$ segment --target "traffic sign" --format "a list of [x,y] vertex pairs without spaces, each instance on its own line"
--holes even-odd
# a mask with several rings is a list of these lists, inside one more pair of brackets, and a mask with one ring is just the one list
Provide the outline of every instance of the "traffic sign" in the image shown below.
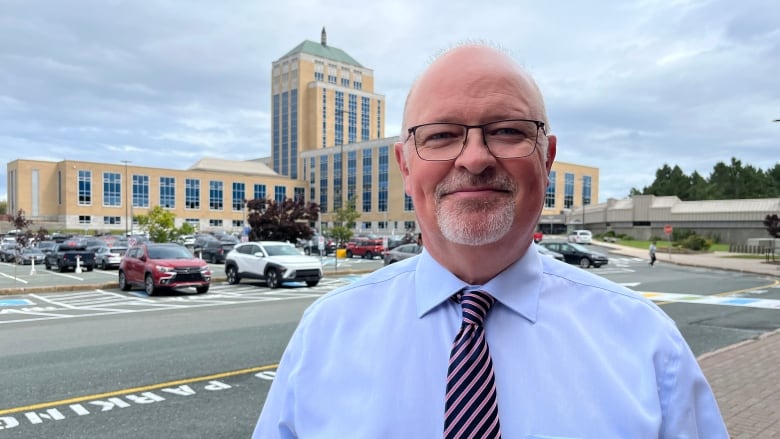
[[669,224],[666,224],[664,227],[664,233],[667,235],[671,235],[673,231],[673,227]]

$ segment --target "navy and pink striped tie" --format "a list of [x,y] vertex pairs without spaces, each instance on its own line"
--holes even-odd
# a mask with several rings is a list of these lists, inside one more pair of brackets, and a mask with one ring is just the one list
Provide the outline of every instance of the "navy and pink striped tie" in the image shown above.
[[486,439],[501,438],[493,366],[485,336],[483,325],[484,318],[495,301],[493,297],[483,291],[468,291],[462,293],[461,302],[463,318],[463,323],[453,343],[448,370],[445,411],[444,438],[449,439],[475,438]]

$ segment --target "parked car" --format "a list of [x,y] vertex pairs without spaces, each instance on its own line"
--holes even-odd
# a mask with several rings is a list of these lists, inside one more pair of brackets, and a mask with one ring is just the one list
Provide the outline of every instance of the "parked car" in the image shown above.
[[0,261],[5,262],[15,262],[16,255],[19,249],[18,244],[14,243],[7,242],[7,243],[0,244]]
[[587,268],[591,266],[597,268],[608,263],[608,257],[600,253],[594,251],[580,244],[568,242],[550,241],[544,241],[536,245],[542,246],[548,249],[563,255],[565,262],[572,264],[576,264],[583,268]]
[[534,246],[540,254],[546,256],[565,262],[565,260],[564,256],[560,253],[553,251],[549,249],[544,246],[538,245]]
[[47,254],[44,263],[46,269],[51,269],[56,267],[60,272],[81,268],[87,271],[92,271],[94,267],[94,259],[95,255],[93,251],[88,251],[82,241],[77,239],[70,239],[58,244],[51,252]]
[[310,287],[316,286],[324,274],[320,258],[303,254],[290,243],[271,241],[253,242],[239,243],[228,253],[225,264],[225,271],[228,283],[233,284],[239,283],[242,278],[248,278],[265,280],[269,288],[275,289],[279,287],[285,282],[304,282]]
[[581,244],[592,244],[592,233],[588,230],[575,230],[570,232],[568,236],[568,241],[571,242]]
[[533,237],[534,242],[537,243],[541,242],[543,238],[543,232],[539,231],[535,231],[537,232],[534,232]]
[[[301,247],[305,255],[320,255],[319,243],[320,235],[315,235],[309,240],[302,242]],[[335,253],[337,246],[336,242],[332,238],[323,237],[323,246],[322,255],[329,255]]]
[[207,263],[201,259],[193,256],[188,248],[176,243],[141,243],[130,248],[120,262],[118,274],[119,287],[124,291],[128,291],[134,286],[142,286],[147,294],[151,296],[164,289],[194,287],[199,295],[208,292],[212,274]]
[[113,247],[104,246],[98,248],[95,252],[95,263],[97,267],[104,270],[110,268],[118,268],[121,262],[122,258],[125,254],[128,248],[124,246],[111,246]]
[[403,244],[396,247],[392,249],[388,250],[384,253],[384,265],[389,265],[396,262],[412,257],[422,252],[423,247],[415,243],[411,244]]
[[365,259],[372,259],[376,256],[380,256],[384,254],[385,250],[382,239],[368,238],[357,238],[349,241],[346,246],[346,254],[347,258],[351,258],[354,256],[359,256]]
[[202,246],[199,249],[200,257],[207,262],[217,264],[221,264],[225,262],[226,255],[232,250],[236,243],[219,240],[208,240],[203,242]]
[[35,247],[42,251],[45,255],[51,252],[57,244],[57,242],[52,240],[43,240],[43,241],[36,242]]
[[30,265],[32,264],[43,265],[45,260],[46,256],[41,250],[35,247],[27,247],[22,249],[16,254],[15,263],[22,265]]

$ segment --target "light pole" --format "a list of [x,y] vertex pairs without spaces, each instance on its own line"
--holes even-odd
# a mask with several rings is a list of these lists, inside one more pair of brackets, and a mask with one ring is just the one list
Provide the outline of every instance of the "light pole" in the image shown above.
[[130,213],[130,195],[130,183],[128,180],[128,165],[132,161],[125,160],[120,161],[124,164],[124,168],[125,190],[125,205],[126,209],[125,222],[125,237],[129,236],[129,224],[131,220]]

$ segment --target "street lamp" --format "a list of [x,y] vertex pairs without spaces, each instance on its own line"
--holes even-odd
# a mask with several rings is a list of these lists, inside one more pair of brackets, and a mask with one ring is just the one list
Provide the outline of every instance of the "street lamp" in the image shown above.
[[124,164],[124,168],[125,190],[125,205],[126,209],[125,232],[125,237],[129,236],[129,224],[131,220],[130,213],[130,203],[129,199],[130,189],[130,183],[128,180],[128,165],[132,161],[125,160],[120,161]]

